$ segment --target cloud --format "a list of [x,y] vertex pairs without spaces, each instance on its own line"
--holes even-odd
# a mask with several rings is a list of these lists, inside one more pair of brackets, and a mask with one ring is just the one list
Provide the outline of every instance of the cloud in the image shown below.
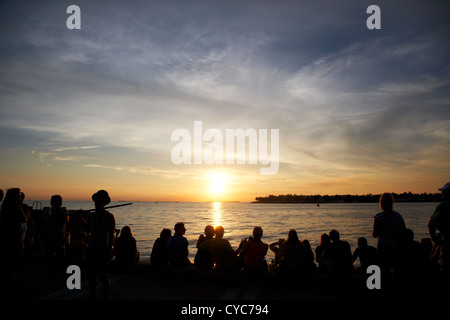
[[[322,57],[302,68],[286,81],[286,89],[290,96],[290,102],[285,104],[287,116],[299,118],[298,124],[292,128],[287,144],[292,153],[288,156],[297,167],[307,165],[317,171],[316,167],[313,163],[319,160],[329,168],[339,166],[338,172],[344,173],[351,169],[367,171],[374,169],[387,168],[391,169],[406,166],[413,166],[418,170],[423,161],[441,163],[441,158],[449,154],[449,150],[444,151],[450,132],[443,124],[439,124],[438,135],[431,128],[436,125],[436,119],[442,118],[444,124],[450,117],[450,111],[444,107],[448,102],[443,92],[449,86],[449,78],[433,71],[448,65],[440,54],[440,43],[433,38],[428,38],[420,35],[412,39],[403,40],[393,37],[383,37],[362,41],[331,54]],[[294,160],[296,154],[301,156]]]

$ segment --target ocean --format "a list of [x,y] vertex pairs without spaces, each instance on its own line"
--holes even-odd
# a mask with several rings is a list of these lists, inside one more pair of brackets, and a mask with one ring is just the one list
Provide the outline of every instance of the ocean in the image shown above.
[[[313,251],[318,246],[322,233],[328,233],[333,229],[338,230],[342,239],[349,242],[353,251],[357,246],[357,238],[366,237],[370,245],[376,246],[377,240],[371,236],[374,215],[380,211],[378,203],[323,203],[318,206],[314,204],[272,204],[232,202],[134,202],[132,205],[110,209],[116,220],[116,228],[120,229],[128,224],[131,228],[141,255],[141,261],[148,262],[154,242],[163,228],[170,228],[174,234],[174,225],[178,222],[184,222],[187,230],[185,236],[189,242],[189,258],[193,261],[197,251],[196,242],[206,225],[222,225],[225,230],[224,238],[228,239],[235,250],[242,239],[251,235],[254,226],[262,226],[264,233],[262,241],[269,244],[276,241],[280,238],[286,238],[290,229],[295,229],[301,240],[306,239],[310,241]],[[418,241],[422,238],[429,237],[427,226],[429,219],[438,203],[396,203],[394,209],[402,215],[408,228],[412,229],[415,234],[414,239]],[[63,205],[69,209],[94,209],[94,204],[90,201],[65,201]],[[275,256],[269,250],[266,258],[269,262]],[[109,206],[121,204],[125,202],[112,202]],[[49,201],[42,201],[43,206],[49,206]],[[26,201],[28,205],[32,206],[32,201]]]

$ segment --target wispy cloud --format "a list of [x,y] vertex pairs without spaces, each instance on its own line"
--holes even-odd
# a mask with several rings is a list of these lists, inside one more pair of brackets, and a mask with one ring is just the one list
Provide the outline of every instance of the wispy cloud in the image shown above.
[[51,149],[42,150],[41,148],[34,148],[31,152],[32,155],[38,158],[41,162],[46,164],[47,166],[51,166],[51,162],[66,161],[82,161],[94,158],[92,155],[88,155],[82,151],[101,148],[101,146],[74,146],[72,147],[59,147]]
[[95,149],[102,147],[100,146],[82,146],[80,147],[69,147],[57,148],[52,151],[56,152],[69,151],[74,150],[78,150]]

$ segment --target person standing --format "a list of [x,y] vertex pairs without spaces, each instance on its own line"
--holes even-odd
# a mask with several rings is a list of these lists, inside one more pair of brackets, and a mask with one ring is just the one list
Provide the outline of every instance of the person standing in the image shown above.
[[44,225],[41,233],[41,237],[44,244],[44,252],[48,265],[50,275],[54,274],[55,268],[58,268],[60,272],[65,272],[64,268],[65,262],[65,245],[64,241],[66,232],[66,227],[69,220],[68,210],[62,206],[63,202],[61,195],[53,195],[50,201],[51,207],[45,210],[45,216]]
[[20,256],[23,251],[24,232],[26,231],[26,217],[20,204],[20,188],[12,188],[7,190],[4,200],[1,206],[0,217],[0,266],[8,278],[13,278],[12,273],[13,275],[14,268],[18,263]]
[[88,231],[89,239],[87,252],[86,254],[89,284],[89,294],[91,299],[95,299],[96,287],[96,283],[97,277],[102,282],[103,288],[103,298],[107,299],[110,291],[111,285],[108,274],[108,261],[110,260],[114,241],[115,223],[115,218],[111,213],[104,209],[105,206],[111,202],[108,192],[104,190],[100,190],[91,196],[95,204],[95,211],[88,217]]
[[391,193],[385,193],[380,196],[379,204],[382,211],[375,215],[373,225],[372,237],[378,238],[377,249],[382,274],[388,278],[392,272],[394,276],[398,275],[401,271],[402,246],[402,238],[406,229],[405,223],[400,213],[394,211],[394,199]]
[[[428,227],[431,238],[435,245],[439,246],[439,260],[441,264],[439,274],[445,285],[449,285],[450,275],[449,277],[450,265],[450,256],[449,258],[450,251],[449,246],[450,248],[450,181],[437,190],[442,192],[443,201],[437,206],[433,214],[430,218],[428,223]],[[439,231],[439,237],[437,232],[437,231]]]

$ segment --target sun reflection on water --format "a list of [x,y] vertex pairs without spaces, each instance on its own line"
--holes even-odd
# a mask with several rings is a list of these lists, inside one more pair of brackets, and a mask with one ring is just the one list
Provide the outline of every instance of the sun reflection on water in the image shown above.
[[211,216],[212,214],[213,226],[215,227],[221,225],[222,225],[222,203],[220,202],[213,202],[212,205]]

